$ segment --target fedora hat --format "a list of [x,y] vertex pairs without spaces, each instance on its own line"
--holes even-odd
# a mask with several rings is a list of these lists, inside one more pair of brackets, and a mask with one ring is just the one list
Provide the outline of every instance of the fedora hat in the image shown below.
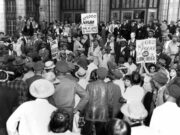
[[79,69],[75,74],[75,76],[79,78],[83,78],[86,77],[86,70],[84,70],[84,69],[80,67]]
[[13,65],[16,66],[20,66],[25,64],[24,58],[23,60],[21,57],[16,57],[14,61],[13,60]]
[[47,98],[53,95],[55,91],[55,89],[53,83],[52,83],[49,81],[45,79],[39,79],[35,81],[30,85],[30,93],[33,97],[38,98]]
[[51,69],[55,68],[55,65],[53,61],[47,61],[45,64],[44,70],[45,69]]

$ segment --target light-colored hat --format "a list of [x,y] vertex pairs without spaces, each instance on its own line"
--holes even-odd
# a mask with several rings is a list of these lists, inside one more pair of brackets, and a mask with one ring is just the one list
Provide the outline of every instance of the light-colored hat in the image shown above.
[[55,72],[49,72],[45,73],[42,75],[44,79],[45,79],[53,83],[53,84],[57,84],[60,83],[60,80],[56,78],[55,74],[53,73]]
[[51,69],[55,68],[55,65],[53,61],[47,61],[45,64],[45,68],[43,69]]
[[76,77],[80,78],[84,78],[86,75],[86,70],[84,70],[84,69],[80,67],[79,69],[75,74]]
[[45,79],[39,79],[35,81],[30,85],[30,93],[33,97],[38,98],[46,98],[52,96],[54,94],[55,90],[53,83],[52,83],[49,81]]
[[124,104],[121,109],[121,111],[125,116],[130,118],[134,120],[143,120],[147,117],[148,113],[144,106],[141,102],[133,102],[125,104]]

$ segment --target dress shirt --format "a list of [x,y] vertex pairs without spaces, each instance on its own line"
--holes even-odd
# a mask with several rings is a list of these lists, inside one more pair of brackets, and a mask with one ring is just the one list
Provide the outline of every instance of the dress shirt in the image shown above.
[[132,130],[131,133],[132,131],[131,135],[161,135],[157,133],[159,132],[157,132],[150,128],[145,126],[138,126],[136,127],[132,127],[131,130]]
[[167,102],[160,106],[156,108],[155,109],[152,116],[150,124],[150,127],[159,132],[160,134],[165,135],[179,135],[180,133],[179,123],[180,121],[180,109],[177,105],[176,103],[171,102],[167,101]]
[[127,62],[128,63],[124,63],[124,66],[128,68],[128,73],[126,74],[132,74],[132,72],[136,71],[137,67],[133,62],[131,65]]
[[[36,99],[36,100],[23,103],[22,105],[17,108],[15,112],[11,115],[7,122],[7,130],[9,135],[48,135],[48,127],[52,113],[52,112],[56,110],[56,107],[55,107],[49,103],[46,99]],[[19,129],[17,132],[17,128],[19,122]]]
[[127,101],[127,103],[130,103],[135,101],[138,102],[142,102],[143,99],[145,95],[145,92],[143,88],[141,87],[139,86],[141,85],[133,85],[132,87],[128,87],[125,93],[124,92],[124,97]]

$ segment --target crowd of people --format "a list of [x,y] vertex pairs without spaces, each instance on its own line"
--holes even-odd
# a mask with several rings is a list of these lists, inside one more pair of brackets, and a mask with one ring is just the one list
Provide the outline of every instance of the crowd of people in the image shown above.
[[[179,135],[180,131],[177,124],[180,120],[180,68],[180,21],[167,23],[167,21],[159,22],[155,20],[146,25],[142,22],[140,22],[126,20],[122,23],[116,21],[112,21],[108,23],[100,22],[98,26],[98,33],[94,34],[82,34],[81,28],[81,24],[62,22],[56,21],[48,25],[45,21],[38,24],[31,18],[27,21],[22,21],[20,17],[17,26],[17,32],[12,36],[8,36],[1,32],[0,35],[0,122],[0,135],[95,135]],[[136,41],[143,39],[156,39],[156,43],[157,63],[146,63],[146,61],[140,63],[136,63]],[[58,45],[57,51],[51,50],[54,44]]]

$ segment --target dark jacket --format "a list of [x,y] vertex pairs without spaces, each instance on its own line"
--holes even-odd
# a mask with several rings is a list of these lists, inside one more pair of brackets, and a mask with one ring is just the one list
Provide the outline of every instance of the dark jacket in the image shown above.
[[112,97],[109,99],[109,103],[112,104],[112,107],[109,111],[112,116],[109,116],[113,118],[118,118],[120,113],[120,109],[123,104],[124,103],[120,103],[120,100],[123,99],[121,92],[120,87],[112,82],[108,82],[107,85],[109,93],[108,97]]
[[10,116],[13,112],[13,111],[18,104],[18,92],[14,90],[4,86],[5,87],[0,86],[0,129],[5,128],[6,128],[6,122]]
[[112,99],[112,97],[109,97],[109,91],[105,82],[101,80],[97,80],[97,81],[91,83],[87,85],[87,91],[89,94],[89,101],[86,107],[85,114],[85,119],[89,121],[98,122],[107,122],[112,114],[110,114],[112,106],[112,102],[110,102],[110,99]]

